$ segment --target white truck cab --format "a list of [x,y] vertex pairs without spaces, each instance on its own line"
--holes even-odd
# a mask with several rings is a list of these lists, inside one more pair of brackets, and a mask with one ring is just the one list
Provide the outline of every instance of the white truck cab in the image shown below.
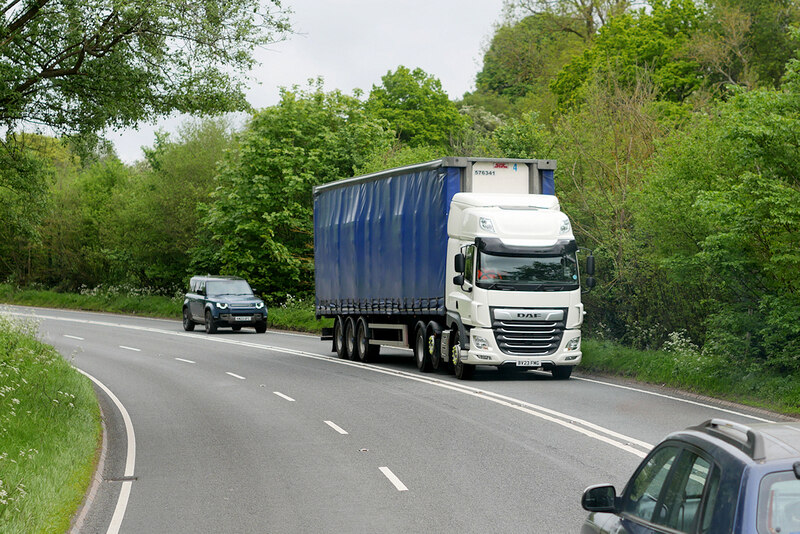
[[448,239],[448,266],[446,307],[460,330],[460,345],[450,341],[449,351],[456,365],[494,365],[549,369],[560,378],[566,378],[581,360],[580,331],[584,313],[581,296],[576,244],[569,219],[560,209],[558,200],[554,195],[518,194],[457,193],[453,198],[447,225]]

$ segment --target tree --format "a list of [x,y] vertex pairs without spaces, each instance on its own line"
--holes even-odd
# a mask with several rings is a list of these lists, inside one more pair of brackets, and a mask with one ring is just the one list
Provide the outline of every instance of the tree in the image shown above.
[[449,144],[450,135],[457,134],[469,121],[459,114],[457,107],[448,97],[444,91],[439,80],[418,68],[412,71],[400,65],[394,73],[389,72],[382,77],[382,85],[373,87],[366,102],[366,110],[371,116],[386,120],[402,142],[414,147],[428,145],[446,148]]
[[626,13],[633,3],[628,0],[507,0],[506,9],[510,14],[541,15],[545,17],[553,31],[557,31],[574,34],[588,44],[593,41],[599,29],[609,21],[611,17]]
[[279,298],[288,294],[313,290],[313,241],[312,186],[352,176],[356,168],[365,164],[369,155],[387,150],[395,136],[384,120],[373,118],[364,111],[364,105],[358,98],[335,91],[324,93],[321,80],[306,90],[282,89],[280,103],[255,113],[239,141],[239,149],[227,155],[220,167],[216,188],[205,211],[201,244],[193,252],[196,269],[245,276],[261,291]]
[[638,83],[644,73],[650,77],[658,90],[660,99],[681,103],[698,88],[702,82],[699,65],[687,56],[686,49],[690,37],[704,15],[691,0],[653,0],[650,13],[643,10],[614,17],[601,29],[593,45],[563,68],[551,85],[552,90],[558,97],[560,107],[568,107],[576,105],[583,101],[585,84],[594,76],[604,76],[631,87]]
[[182,0],[5,0],[0,21],[0,123],[8,130],[45,127],[58,134],[93,133],[108,127],[131,126],[142,120],[176,111],[210,113],[247,109],[243,77],[254,64],[253,47],[267,43],[289,30],[284,13],[280,11],[280,0],[243,0],[186,2]]

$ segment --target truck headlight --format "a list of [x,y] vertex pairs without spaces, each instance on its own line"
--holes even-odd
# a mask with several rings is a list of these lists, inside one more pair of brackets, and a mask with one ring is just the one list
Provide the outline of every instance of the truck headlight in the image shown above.
[[568,218],[566,218],[562,221],[561,226],[559,232],[561,234],[568,234],[571,230],[571,224]]
[[229,309],[227,308],[229,307],[227,303],[216,303],[215,305],[221,310]]
[[571,339],[567,342],[565,346],[565,350],[570,351],[576,350],[578,349],[580,345],[580,340],[581,338],[582,337],[578,336]]
[[493,223],[492,219],[487,217],[480,217],[479,221],[479,225],[482,230],[487,232],[496,233]]
[[489,350],[490,346],[488,342],[484,337],[478,336],[473,336],[473,344],[477,350]]

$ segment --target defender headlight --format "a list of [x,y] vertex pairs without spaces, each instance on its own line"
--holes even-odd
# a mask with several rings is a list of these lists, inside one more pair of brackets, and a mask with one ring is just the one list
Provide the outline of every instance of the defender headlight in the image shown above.
[[477,350],[489,350],[490,346],[488,342],[484,337],[478,336],[473,336],[473,344]]
[[216,303],[215,305],[221,310],[229,309],[227,308],[229,307],[227,303]]
[[570,351],[576,350],[578,349],[580,345],[580,341],[581,337],[579,336],[573,338],[569,340],[565,346],[565,350]]
[[260,309],[264,308],[264,303],[260,301],[256,303],[255,306],[256,309]]

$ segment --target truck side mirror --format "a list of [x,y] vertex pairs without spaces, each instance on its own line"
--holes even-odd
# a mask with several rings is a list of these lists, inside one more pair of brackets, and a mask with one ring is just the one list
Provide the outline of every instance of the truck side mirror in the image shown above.
[[595,264],[594,257],[593,255],[589,255],[586,259],[586,273],[590,276],[594,275],[595,273]]
[[463,274],[459,274],[455,276],[454,275],[453,282],[454,284],[458,286],[463,286],[464,282],[465,282],[465,278]]
[[[464,254],[460,253],[455,256],[454,261],[454,268],[456,272],[464,274],[465,270],[465,258]],[[461,283],[463,284],[463,280]]]
[[589,289],[591,289],[596,286],[596,279],[593,277],[589,276],[585,281],[585,286]]

